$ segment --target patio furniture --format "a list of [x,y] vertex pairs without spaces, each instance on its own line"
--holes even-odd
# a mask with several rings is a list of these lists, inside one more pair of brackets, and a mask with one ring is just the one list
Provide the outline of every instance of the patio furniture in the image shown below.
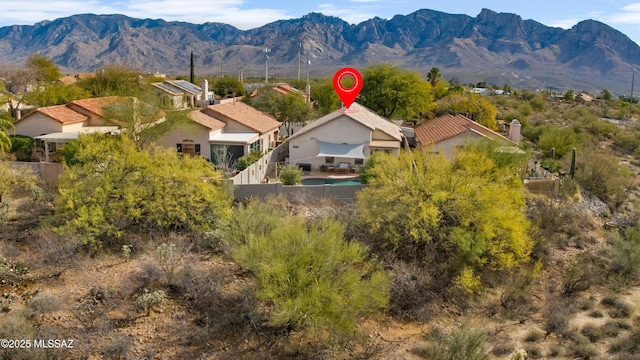
[[344,172],[349,173],[350,169],[350,163],[346,162],[341,162],[337,164],[336,168],[336,172]]
[[326,163],[325,165],[324,163],[325,170],[329,172],[333,172],[335,171],[335,167],[333,163]]

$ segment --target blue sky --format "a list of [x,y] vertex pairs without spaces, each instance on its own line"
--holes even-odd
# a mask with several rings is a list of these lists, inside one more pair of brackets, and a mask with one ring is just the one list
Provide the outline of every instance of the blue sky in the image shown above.
[[326,15],[337,16],[351,23],[357,23],[375,16],[388,19],[398,14],[405,15],[422,8],[427,8],[444,12],[476,16],[483,7],[499,12],[515,13],[526,19],[532,19],[549,26],[569,28],[581,20],[592,19],[601,21],[619,30],[640,45],[640,0],[633,1],[611,0],[584,0],[580,1],[568,0],[540,0],[528,1],[508,0],[480,1],[466,0],[437,0],[433,1],[401,0],[326,0],[322,1],[248,0],[48,0],[0,0],[0,26],[17,25],[32,25],[38,22],[83,13],[108,14],[120,13],[133,17],[185,21],[194,23],[215,22],[227,23],[242,29],[250,29],[281,19],[296,18],[311,12],[320,12]]

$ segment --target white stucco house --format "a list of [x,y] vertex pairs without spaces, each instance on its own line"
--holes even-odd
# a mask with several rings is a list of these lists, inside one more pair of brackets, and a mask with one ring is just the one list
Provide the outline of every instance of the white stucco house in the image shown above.
[[221,104],[211,105],[201,109],[190,111],[189,116],[191,121],[173,130],[159,139],[156,144],[168,148],[174,148],[181,153],[203,156],[215,164],[228,160],[233,161],[255,150],[265,153],[271,148],[275,147],[278,136],[278,130],[281,124],[271,116],[241,102],[230,102]]
[[360,104],[355,103],[348,109],[339,109],[312,122],[288,138],[289,154],[289,163],[296,164],[311,170],[319,170],[321,166],[336,171],[352,169],[361,165],[374,151],[386,151],[398,155],[402,144],[403,137],[401,128]]
[[446,157],[451,158],[456,149],[462,147],[470,141],[484,138],[499,142],[501,145],[516,148],[520,137],[519,124],[516,120],[509,138],[496,132],[460,114],[454,115],[447,114],[433,119],[427,120],[418,125],[414,128],[417,147],[425,148],[429,147],[431,151],[444,154]]
[[90,99],[76,100],[64,105],[51,106],[38,108],[30,112],[14,122],[15,129],[11,132],[16,134],[28,136],[35,139],[35,147],[34,156],[48,162],[56,159],[57,152],[63,144],[78,138],[79,134],[95,132],[107,133],[118,132],[118,127],[105,121],[103,107],[112,104],[117,101],[117,97],[103,97]]

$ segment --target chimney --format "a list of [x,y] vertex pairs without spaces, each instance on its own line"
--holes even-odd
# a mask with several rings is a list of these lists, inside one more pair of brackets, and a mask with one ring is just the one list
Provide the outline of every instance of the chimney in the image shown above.
[[521,131],[521,125],[518,120],[515,119],[514,118],[510,124],[509,133],[509,139],[513,141],[514,143],[518,144],[520,143]]
[[20,109],[16,109],[16,119],[15,119],[16,121],[21,119],[22,115],[22,113]]
[[203,79],[201,88],[202,90],[202,107],[204,108],[208,106],[209,105],[208,92],[208,83],[207,79]]
[[310,103],[310,96],[311,88],[310,84],[307,84],[305,87],[306,101]]

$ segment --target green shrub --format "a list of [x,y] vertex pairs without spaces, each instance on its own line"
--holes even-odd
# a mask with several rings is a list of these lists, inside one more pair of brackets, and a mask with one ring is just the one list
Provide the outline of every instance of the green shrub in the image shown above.
[[281,182],[285,185],[293,185],[300,184],[302,180],[303,176],[303,172],[298,166],[294,165],[287,165],[285,166],[281,166],[279,170],[279,178]]
[[555,154],[559,159],[569,153],[578,143],[578,138],[575,132],[570,128],[561,128],[549,126],[544,129],[538,140],[538,147],[544,152],[546,156],[550,156],[551,149],[555,147]]
[[11,141],[11,148],[10,152],[15,155],[18,161],[30,161],[33,149],[34,143],[34,139],[30,137],[22,135],[10,135],[9,137]]
[[472,360],[485,360],[490,358],[486,351],[485,333],[464,326],[448,334],[436,330],[426,336],[430,344],[425,348],[418,351],[425,359],[442,360],[455,360],[459,359]]
[[236,165],[236,169],[240,171],[244,170],[251,165],[261,159],[263,155],[261,151],[257,150],[253,150],[247,155],[241,157],[237,160]]
[[150,292],[146,289],[144,289],[144,292],[136,299],[136,303],[138,306],[140,308],[148,314],[151,309],[162,304],[166,300],[166,296],[165,292],[161,290]]
[[612,209],[620,206],[626,198],[626,191],[634,185],[634,179],[630,169],[620,164],[616,158],[612,155],[600,152],[590,151],[586,151],[578,154],[578,164],[575,179],[582,188],[588,192],[591,196],[595,196],[606,202]]
[[338,221],[326,219],[314,222],[307,226],[305,219],[296,217],[284,220],[268,234],[251,236],[247,243],[236,248],[232,255],[239,264],[252,272],[256,279],[258,297],[271,307],[269,314],[271,325],[283,326],[291,330],[302,330],[305,336],[323,340],[334,340],[355,333],[357,322],[365,315],[375,315],[387,306],[389,297],[389,286],[386,274],[375,265],[367,261],[367,248],[356,242],[346,242],[343,237],[343,227]]
[[560,171],[561,165],[559,161],[554,159],[548,158],[546,158],[541,161],[540,166],[543,168],[549,169],[547,170],[552,173],[556,173]]

